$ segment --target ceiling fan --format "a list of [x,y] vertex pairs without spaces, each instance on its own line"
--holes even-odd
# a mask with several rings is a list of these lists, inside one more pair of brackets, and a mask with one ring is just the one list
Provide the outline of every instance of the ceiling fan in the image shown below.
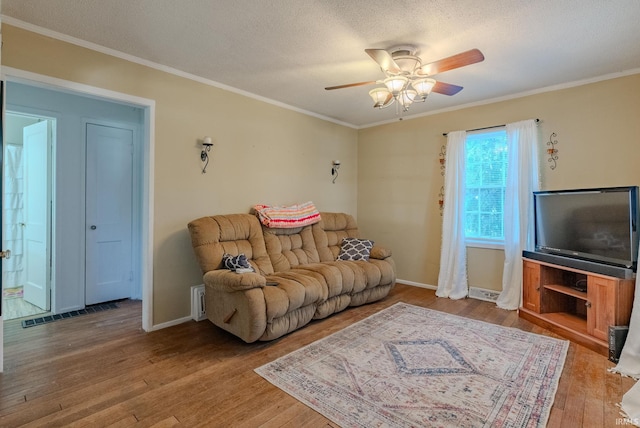
[[390,50],[378,49],[365,49],[366,53],[379,65],[386,77],[381,80],[360,82],[328,87],[324,89],[329,90],[376,84],[384,84],[385,86],[372,89],[369,93],[374,102],[374,108],[383,108],[387,107],[397,100],[403,111],[407,111],[410,105],[415,102],[424,102],[429,94],[433,92],[451,96],[461,91],[464,87],[434,80],[432,76],[451,70],[483,61],[484,56],[479,49],[473,49],[433,62],[423,65],[421,60],[416,54],[416,48],[412,46],[400,46]]

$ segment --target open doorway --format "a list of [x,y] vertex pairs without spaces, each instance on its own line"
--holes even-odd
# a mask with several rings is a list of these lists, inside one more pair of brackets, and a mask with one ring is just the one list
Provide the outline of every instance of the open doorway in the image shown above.
[[[52,165],[56,173],[52,177],[52,192],[56,201],[52,209],[51,256],[51,279],[55,293],[51,294],[52,309],[57,313],[64,313],[85,306],[84,292],[85,272],[83,260],[85,248],[85,186],[86,140],[84,130],[87,121],[126,128],[132,125],[136,136],[134,152],[134,185],[139,193],[135,198],[137,212],[134,221],[134,269],[133,276],[137,286],[130,297],[142,300],[142,329],[147,332],[160,328],[153,323],[153,205],[155,101],[148,99],[11,68],[3,67],[4,85],[0,85],[0,97],[4,102],[3,112],[12,111],[55,118],[56,136],[55,150],[52,154]],[[0,314],[0,372],[3,372],[3,320],[5,312]],[[95,111],[87,110],[85,102],[100,101],[101,108]],[[75,114],[69,115],[68,108],[76,106]],[[65,98],[57,99],[56,94]],[[0,137],[0,148],[3,141]]]
[[[145,109],[75,92],[11,81],[7,85],[6,130],[16,128],[11,139],[22,143],[20,168],[12,168],[23,175],[20,198],[8,193],[4,199],[7,209],[13,205],[11,198],[18,200],[15,205],[23,211],[13,216],[5,216],[12,225],[7,227],[6,238],[15,240],[3,243],[5,248],[18,253],[13,263],[6,263],[8,270],[14,264],[22,269],[23,277],[19,283],[9,280],[9,272],[5,275],[7,286],[12,288],[14,300],[22,293],[21,303],[33,312],[40,312],[26,302],[54,315],[74,313],[89,306],[127,298],[142,299],[143,200],[144,144],[142,131],[145,121]],[[9,228],[17,229],[13,237]],[[5,187],[9,192],[10,178]],[[10,151],[12,144],[5,144]]]
[[4,164],[2,197],[3,201],[2,229],[3,248],[11,249],[11,256],[2,263],[2,298],[4,320],[8,320],[46,314],[51,311],[51,220],[52,194],[51,190],[52,166],[51,155],[54,142],[56,121],[52,118],[7,111],[5,119],[5,137],[3,151]]

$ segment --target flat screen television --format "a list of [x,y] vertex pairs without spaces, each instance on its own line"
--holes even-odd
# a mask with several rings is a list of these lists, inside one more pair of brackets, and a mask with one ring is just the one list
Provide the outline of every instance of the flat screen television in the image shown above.
[[638,234],[637,228],[640,221],[638,210],[638,186],[534,192],[535,234],[535,250],[539,252],[573,258],[636,270],[638,255]]

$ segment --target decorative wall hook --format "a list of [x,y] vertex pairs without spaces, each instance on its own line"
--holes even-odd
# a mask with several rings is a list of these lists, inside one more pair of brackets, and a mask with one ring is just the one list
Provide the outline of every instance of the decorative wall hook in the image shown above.
[[441,175],[444,176],[446,163],[446,147],[447,146],[443,145],[439,154],[439,160],[441,172]]
[[201,161],[205,163],[204,164],[202,171],[203,174],[206,173],[206,169],[208,165],[209,161],[209,153],[213,145],[211,137],[207,136],[205,136],[202,143],[203,148],[200,155]]
[[549,148],[547,148],[547,153],[549,157],[547,162],[553,163],[549,166],[551,170],[556,170],[558,157],[557,155],[558,151],[555,147],[556,144],[558,144],[558,141],[553,139],[558,136],[555,132],[550,135],[549,141],[546,143]]
[[438,202],[439,204],[440,213],[441,217],[443,215],[444,201],[444,186],[442,186],[440,190]]
[[339,160],[333,160],[332,163],[331,176],[332,174],[333,178],[332,183],[335,184],[335,182],[339,174],[338,171],[340,167],[341,163]]

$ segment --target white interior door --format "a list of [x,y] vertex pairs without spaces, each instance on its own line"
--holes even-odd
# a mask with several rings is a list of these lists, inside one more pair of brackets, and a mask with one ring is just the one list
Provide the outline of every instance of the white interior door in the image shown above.
[[133,139],[133,130],[88,123],[86,131],[86,158],[86,304],[88,305],[130,297],[133,282],[132,253]]
[[50,170],[51,136],[51,121],[45,120],[23,128],[24,186],[24,259],[25,267],[24,300],[46,311],[50,310],[51,299],[50,294],[50,255],[51,193],[49,184]]

